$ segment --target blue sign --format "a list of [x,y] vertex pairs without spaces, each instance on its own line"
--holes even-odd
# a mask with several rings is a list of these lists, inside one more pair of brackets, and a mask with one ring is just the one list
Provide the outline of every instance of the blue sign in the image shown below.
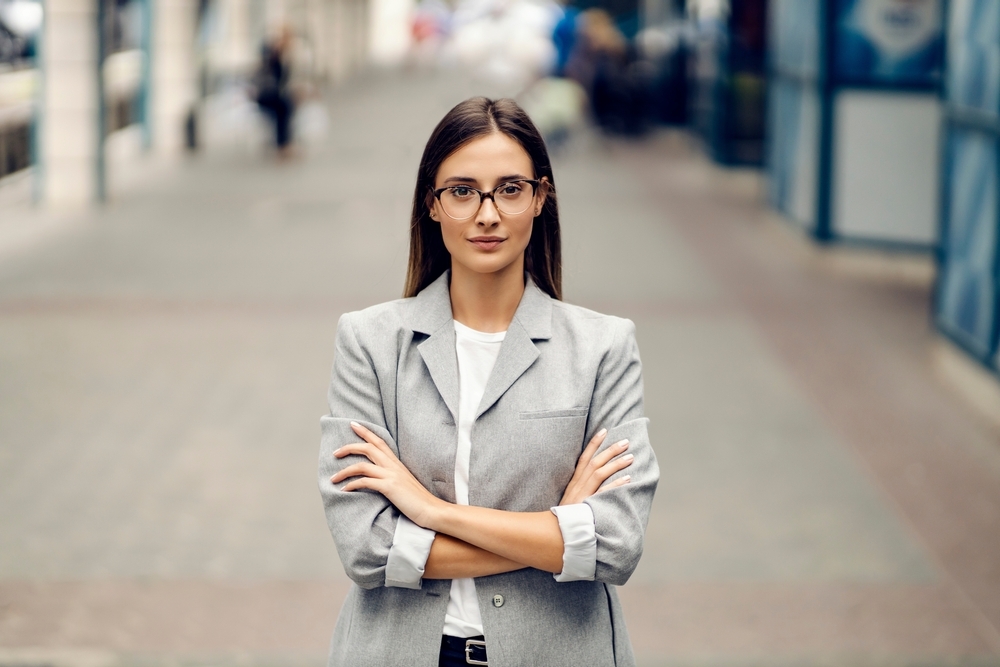
[[943,36],[941,0],[837,0],[837,17],[834,60],[834,70],[836,78],[847,82],[893,84],[933,84],[941,74]]

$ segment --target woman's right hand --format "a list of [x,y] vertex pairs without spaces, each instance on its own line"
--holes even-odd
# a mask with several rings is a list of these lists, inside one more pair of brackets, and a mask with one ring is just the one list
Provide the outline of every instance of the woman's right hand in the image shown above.
[[604,486],[605,481],[617,472],[631,465],[634,457],[630,454],[624,454],[628,447],[628,440],[619,441],[598,454],[595,454],[607,435],[607,429],[602,428],[592,439],[579,458],[574,474],[564,493],[559,505],[576,504],[597,493],[621,486],[629,483],[630,477],[626,475]]

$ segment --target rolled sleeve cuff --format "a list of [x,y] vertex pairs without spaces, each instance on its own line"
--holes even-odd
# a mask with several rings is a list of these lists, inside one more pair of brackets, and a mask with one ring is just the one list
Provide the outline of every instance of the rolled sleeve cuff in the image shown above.
[[561,573],[554,575],[556,582],[591,581],[595,579],[596,569],[597,543],[593,510],[588,504],[581,503],[563,506],[552,507],[551,511],[556,515],[564,542],[563,569]]
[[385,585],[389,587],[399,587],[413,589],[420,589],[427,559],[436,533],[418,526],[402,514],[398,519],[387,561]]

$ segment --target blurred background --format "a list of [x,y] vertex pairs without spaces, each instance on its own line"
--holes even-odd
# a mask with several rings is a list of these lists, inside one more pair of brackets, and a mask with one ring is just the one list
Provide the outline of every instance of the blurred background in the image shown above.
[[320,666],[348,584],[325,524],[313,472],[338,315],[401,295],[410,200],[421,149],[439,118],[456,103],[474,94],[517,98],[542,130],[552,154],[561,210],[566,300],[635,320],[643,359],[647,415],[662,474],[640,567],[621,593],[637,658],[642,666],[845,665],[1000,665],[1000,2],[996,0],[71,0],[0,0],[0,667]]

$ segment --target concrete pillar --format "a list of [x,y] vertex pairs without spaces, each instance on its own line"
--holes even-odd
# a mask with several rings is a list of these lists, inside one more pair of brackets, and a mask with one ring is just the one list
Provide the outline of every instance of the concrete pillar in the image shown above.
[[152,0],[152,76],[150,96],[152,143],[155,150],[161,154],[175,154],[183,151],[185,136],[185,120],[198,98],[198,72],[196,56],[196,38],[197,0]]
[[97,169],[99,138],[98,69],[98,29],[96,0],[47,0],[42,55],[43,86],[41,112],[40,161],[40,197],[45,204],[60,208],[85,206],[95,201],[97,193]]
[[328,80],[335,85],[343,82],[346,78],[348,71],[347,53],[345,45],[347,31],[344,26],[347,14],[345,8],[346,0],[328,0],[325,6],[325,43],[324,53],[326,64],[325,66]]
[[264,35],[264,24],[263,7],[259,0],[216,0],[214,4],[213,31],[209,34],[204,55],[210,76],[228,77],[251,74],[258,65],[260,49]]
[[412,14],[415,7],[413,0],[371,0],[367,4],[369,23],[366,32],[368,36],[369,54],[374,63],[384,66],[396,66],[403,62],[412,42],[411,29]]

